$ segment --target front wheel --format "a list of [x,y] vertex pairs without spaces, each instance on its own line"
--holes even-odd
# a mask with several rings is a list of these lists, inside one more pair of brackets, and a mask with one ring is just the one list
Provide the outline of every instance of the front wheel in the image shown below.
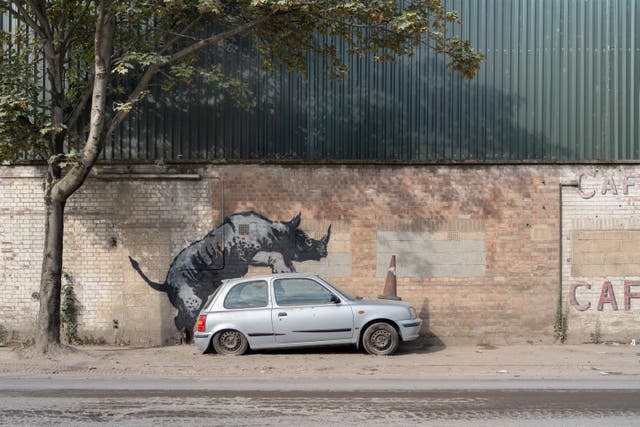
[[383,322],[379,322],[371,325],[366,329],[363,335],[363,347],[369,354],[380,355],[389,355],[394,353],[397,349],[399,345],[399,338],[398,333],[392,325]]
[[215,334],[212,341],[214,349],[218,354],[227,355],[242,355],[248,350],[248,344],[247,340],[241,332],[234,330],[224,330]]

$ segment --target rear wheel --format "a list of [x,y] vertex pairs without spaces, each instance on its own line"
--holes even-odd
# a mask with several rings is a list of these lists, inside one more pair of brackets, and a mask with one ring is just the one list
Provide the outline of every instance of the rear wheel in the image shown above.
[[363,347],[368,353],[376,355],[389,355],[394,353],[397,349],[399,345],[399,337],[395,328],[390,324],[382,322],[370,324],[365,331],[363,335]]
[[218,354],[227,355],[242,355],[248,350],[248,344],[247,340],[241,332],[234,330],[224,330],[215,334],[212,341],[213,347]]

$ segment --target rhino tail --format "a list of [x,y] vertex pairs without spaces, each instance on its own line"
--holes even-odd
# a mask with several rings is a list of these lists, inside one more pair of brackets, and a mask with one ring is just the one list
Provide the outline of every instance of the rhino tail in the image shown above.
[[166,283],[161,283],[155,282],[149,279],[144,273],[141,269],[139,263],[131,257],[129,256],[130,262],[133,268],[150,287],[157,291],[164,292],[168,292],[169,288]]

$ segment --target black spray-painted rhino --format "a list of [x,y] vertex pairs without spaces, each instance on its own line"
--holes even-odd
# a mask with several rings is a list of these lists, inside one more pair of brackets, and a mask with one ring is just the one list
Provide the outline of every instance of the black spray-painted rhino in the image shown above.
[[327,247],[330,237],[331,225],[321,240],[311,239],[305,232],[299,229],[301,215],[298,211],[289,222],[276,222],[252,211],[232,215],[202,239],[183,249],[174,259],[163,283],[152,282],[142,271],[137,261],[129,257],[132,266],[149,286],[159,291],[166,292],[172,305],[179,310],[174,322],[179,330],[184,331],[187,342],[191,342],[194,326],[199,312],[209,296],[220,286],[222,280],[242,276],[248,272],[249,266],[259,266],[270,267],[274,273],[295,271],[292,261],[301,262],[309,260],[319,260],[327,255]]

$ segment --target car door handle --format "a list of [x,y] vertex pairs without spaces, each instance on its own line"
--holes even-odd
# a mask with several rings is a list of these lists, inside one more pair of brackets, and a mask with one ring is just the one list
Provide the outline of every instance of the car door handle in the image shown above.
[[287,316],[287,313],[285,312],[281,312],[277,314],[279,315],[277,316],[282,317]]

